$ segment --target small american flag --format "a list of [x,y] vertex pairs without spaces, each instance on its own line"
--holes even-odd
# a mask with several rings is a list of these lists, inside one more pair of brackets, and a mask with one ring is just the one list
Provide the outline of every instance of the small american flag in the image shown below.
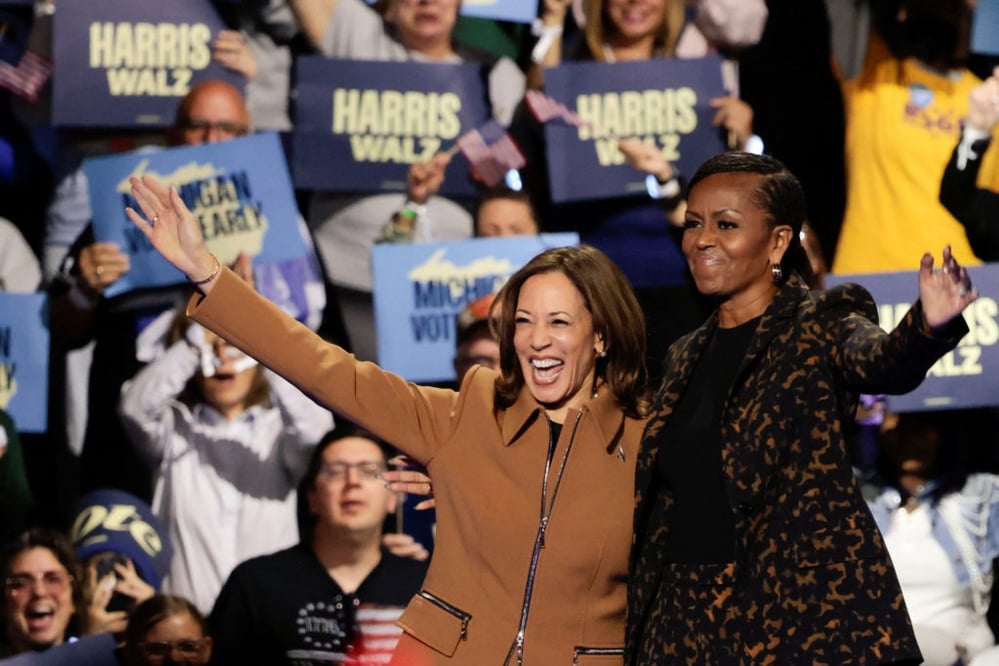
[[574,127],[578,127],[590,124],[565,106],[565,105],[537,90],[528,90],[525,94],[525,100],[533,116],[541,123],[545,123],[556,120]]
[[527,163],[520,149],[503,127],[494,119],[484,125],[468,132],[458,138],[456,144],[477,173],[480,180],[488,187],[493,187],[503,180],[507,172],[512,169],[518,169]]
[[27,50],[16,66],[0,60],[0,86],[9,90],[30,102],[35,102],[41,89],[51,76],[53,68],[52,63],[44,57]]

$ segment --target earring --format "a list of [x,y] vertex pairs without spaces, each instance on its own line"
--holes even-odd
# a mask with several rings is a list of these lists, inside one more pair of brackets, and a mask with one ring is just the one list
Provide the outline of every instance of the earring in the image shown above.
[[598,357],[603,358],[605,358],[607,355],[606,349],[598,353]]
[[775,284],[780,284],[783,276],[782,268],[779,262],[777,262],[772,265],[772,279]]

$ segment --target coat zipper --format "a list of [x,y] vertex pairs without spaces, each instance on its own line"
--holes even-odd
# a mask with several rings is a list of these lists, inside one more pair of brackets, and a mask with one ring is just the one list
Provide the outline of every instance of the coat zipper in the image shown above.
[[547,498],[549,477],[557,443],[550,428],[549,444],[542,487],[540,520],[531,558],[518,630],[515,638],[504,661],[504,666],[508,666],[512,657],[516,655],[516,666],[522,666],[523,662],[525,635],[537,568],[541,552],[545,545],[545,536],[550,517],[554,507],[556,497],[581,418],[583,412],[578,412],[566,449],[559,466],[550,503]]
[[624,648],[606,648],[584,647],[578,646],[574,649],[572,666],[578,666],[578,661],[580,656],[592,655],[597,656],[623,656],[624,652]]
[[420,590],[418,595],[432,604],[461,620],[461,629],[460,640],[467,640],[467,630],[468,624],[472,616],[468,613],[454,606],[440,598],[425,590]]

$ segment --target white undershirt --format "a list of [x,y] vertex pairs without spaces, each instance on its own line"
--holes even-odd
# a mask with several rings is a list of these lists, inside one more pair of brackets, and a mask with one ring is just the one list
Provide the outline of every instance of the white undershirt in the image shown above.
[[929,507],[921,503],[914,511],[898,508],[893,514],[890,527],[884,536],[921,648],[926,653],[936,652],[932,646],[923,644],[933,636],[934,641],[946,641],[952,645],[962,644],[972,655],[992,644],[993,638],[985,620],[974,611],[971,589],[958,583],[954,567],[940,543],[934,538]]

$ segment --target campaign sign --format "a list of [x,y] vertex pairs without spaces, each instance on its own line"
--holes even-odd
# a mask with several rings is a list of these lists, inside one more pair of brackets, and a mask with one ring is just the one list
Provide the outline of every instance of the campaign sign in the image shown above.
[[54,28],[53,122],[58,125],[109,127],[162,127],[172,124],[178,102],[197,82],[207,79],[220,79],[242,88],[245,78],[213,62],[210,42],[225,26],[208,0],[74,0],[59,3]]
[[975,6],[972,27],[970,48],[972,52],[985,55],[999,55],[999,0],[977,0]]
[[708,106],[709,99],[726,95],[722,82],[720,57],[712,56],[698,59],[661,58],[637,62],[611,63],[593,62],[565,64],[545,71],[545,93],[577,113],[584,122],[579,128],[553,122],[545,125],[545,140],[552,199],[556,202],[611,198],[646,192],[646,174],[627,165],[617,146],[619,139],[637,138],[657,146],[667,161],[687,177],[705,160],[725,150],[721,132],[710,124],[716,110]]
[[461,4],[461,16],[513,22],[527,24],[532,23],[537,16],[538,4],[537,0],[464,0]]
[[47,294],[42,293],[20,294],[0,291],[0,407],[8,412],[14,419],[18,432],[45,433],[47,426],[48,367],[50,331]]
[[165,286],[185,282],[185,276],[162,258],[144,235],[126,216],[125,206],[141,211],[130,192],[129,176],[150,175],[166,186],[176,187],[180,197],[198,220],[207,245],[222,263],[232,263],[242,251],[254,257],[254,265],[292,263],[312,254],[298,228],[298,212],[279,139],[275,133],[264,133],[218,143],[173,148],[155,152],[136,152],[84,160],[83,167],[88,178],[95,236],[99,241],[115,241],[130,257],[130,270],[104,292],[110,297],[138,288]]
[[455,375],[452,363],[455,353],[455,318],[469,303],[497,291],[509,277],[538,253],[550,248],[578,245],[579,239],[575,232],[511,237],[484,238],[440,243],[375,244],[372,254],[373,292],[380,366],[415,382],[431,382],[453,380]]
[[[966,268],[980,296],[963,313],[970,330],[956,348],[937,361],[931,368],[922,384],[910,393],[899,396],[887,395],[887,408],[894,412],[981,407],[999,405],[999,309],[996,300],[999,296],[999,262]],[[826,287],[848,282],[860,284],[872,294],[878,306],[880,326],[890,331],[905,315],[918,297],[917,271],[846,275],[826,275]]]
[[[458,137],[492,117],[479,65],[405,62],[378,62],[309,57],[299,58],[293,156],[294,182],[300,188],[325,190],[391,192],[405,191],[407,172],[412,163],[429,160],[436,152],[449,149]],[[447,168],[441,193],[447,196],[473,196],[478,192],[465,157],[456,153]]]

